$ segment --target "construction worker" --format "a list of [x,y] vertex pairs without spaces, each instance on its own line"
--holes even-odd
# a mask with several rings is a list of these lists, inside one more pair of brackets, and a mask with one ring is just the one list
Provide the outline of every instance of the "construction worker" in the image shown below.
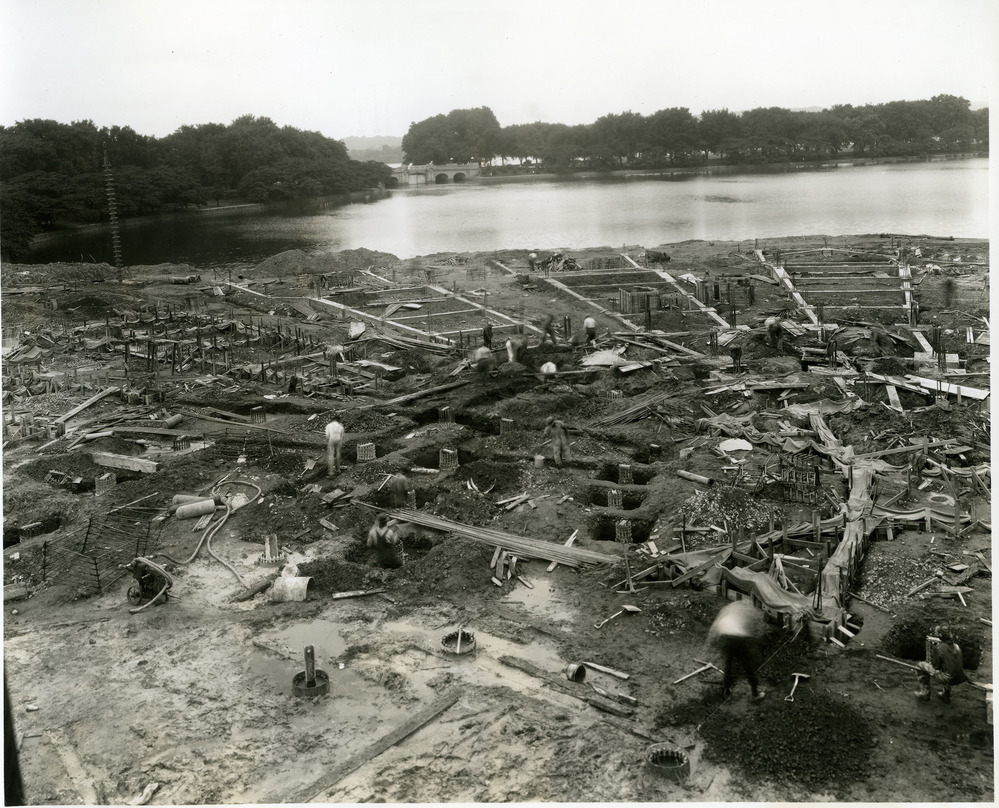
[[490,349],[492,348],[493,331],[493,327],[491,323],[487,321],[482,330],[482,338],[483,346]]
[[939,686],[936,690],[937,695],[944,703],[950,703],[952,685],[967,681],[963,668],[963,654],[949,626],[941,625],[934,627],[933,636],[928,637],[928,660],[918,664],[919,671],[918,676],[919,688],[913,695],[927,702],[931,695],[931,683]]
[[551,338],[552,344],[553,346],[557,346],[558,342],[554,324],[554,315],[548,314],[541,320],[542,335],[539,347],[545,343],[546,339]]
[[782,350],[783,346],[783,337],[784,335],[783,322],[780,317],[774,316],[766,319],[765,324],[767,331],[768,342],[771,347],[776,350]]
[[735,678],[734,666],[737,661],[743,667],[750,685],[752,702],[759,702],[766,696],[765,692],[759,690],[757,672],[761,662],[761,656],[759,648],[759,637],[762,632],[763,622],[762,612],[755,608],[749,599],[740,599],[726,605],[718,613],[709,630],[708,643],[717,645],[724,657],[723,695],[729,697]]
[[476,369],[481,376],[491,373],[496,368],[496,361],[491,349],[485,346],[481,346],[475,350],[474,356]]
[[544,438],[551,438],[551,443],[554,461],[557,468],[562,468],[563,462],[570,461],[570,448],[568,440],[566,427],[563,421],[557,419],[553,416],[549,416],[546,421],[546,426],[544,432]]
[[532,273],[536,271],[536,267],[537,255],[535,252],[531,252],[528,257],[530,272]]
[[396,473],[389,482],[390,502],[393,508],[402,508],[407,505],[409,493],[412,489],[412,485],[406,475],[401,473]]
[[736,373],[741,373],[741,361],[743,352],[742,345],[734,344],[729,348],[729,353],[732,359],[734,371]]
[[334,418],[326,427],[325,430],[327,441],[327,454],[328,476],[332,476],[339,473],[341,460],[341,449],[344,433],[344,428],[342,424]]
[[597,335],[596,331],[597,325],[595,319],[590,316],[584,319],[583,325],[585,333],[586,341],[592,345],[595,345]]
[[521,362],[524,357],[526,349],[526,341],[519,338],[511,337],[506,342],[505,346],[507,351],[508,359],[509,363]]
[[381,513],[368,533],[367,546],[375,549],[379,564],[384,567],[394,569],[402,567],[405,561],[404,550],[398,534],[396,521],[388,518],[387,514]]
[[547,362],[541,365],[540,370],[544,378],[545,385],[549,384],[557,372],[557,366],[552,362]]

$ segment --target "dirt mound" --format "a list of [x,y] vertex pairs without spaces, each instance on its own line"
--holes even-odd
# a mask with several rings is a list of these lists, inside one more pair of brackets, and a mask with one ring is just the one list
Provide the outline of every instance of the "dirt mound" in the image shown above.
[[39,285],[65,282],[75,284],[83,282],[95,282],[117,280],[117,271],[107,263],[52,263],[43,265],[39,264],[4,264],[0,270],[0,285]]
[[309,588],[317,593],[331,594],[339,592],[363,589],[371,571],[370,567],[349,561],[341,561],[325,558],[298,564],[299,575],[312,577]]
[[255,267],[254,273],[272,277],[286,275],[309,274],[318,274],[365,269],[372,266],[398,262],[398,258],[391,254],[360,248],[323,255],[309,255],[300,250],[291,250],[280,253],[265,260]]
[[478,542],[458,537],[448,537],[437,544],[422,557],[407,565],[403,572],[405,579],[419,585],[420,590],[425,594],[443,598],[449,598],[473,591],[481,592],[493,587],[490,578],[490,562],[494,548]]
[[767,699],[767,709],[748,708],[752,712],[739,716],[733,714],[745,703],[736,698],[725,703],[714,719],[703,723],[700,732],[706,742],[705,757],[737,767],[748,780],[778,782],[799,785],[813,792],[838,786],[844,791],[853,782],[864,780],[871,771],[871,751],[875,744],[875,736],[868,722],[868,716],[831,692],[818,692],[814,688],[802,687],[797,690],[794,703],[783,702],[772,693]]

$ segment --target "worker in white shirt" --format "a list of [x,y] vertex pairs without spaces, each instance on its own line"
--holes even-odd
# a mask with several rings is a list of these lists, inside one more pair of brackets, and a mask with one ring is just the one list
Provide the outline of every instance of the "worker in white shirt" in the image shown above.
[[583,325],[585,332],[587,342],[591,344],[595,344],[597,336],[596,330],[597,326],[595,319],[591,317],[588,317],[584,319]]
[[325,432],[327,440],[327,453],[328,475],[332,476],[339,473],[340,469],[341,455],[341,449],[344,433],[344,428],[342,424],[334,418],[325,428]]

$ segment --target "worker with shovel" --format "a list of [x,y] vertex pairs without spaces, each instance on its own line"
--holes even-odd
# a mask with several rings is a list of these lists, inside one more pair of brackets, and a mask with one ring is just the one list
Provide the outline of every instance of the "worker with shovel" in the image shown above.
[[951,686],[967,681],[963,668],[963,654],[950,628],[945,625],[935,626],[933,636],[929,637],[928,660],[918,663],[918,674],[919,688],[913,695],[925,701],[929,701],[931,694],[931,682],[939,687],[936,691],[937,696],[945,703],[951,703]]
[[340,472],[341,453],[341,449],[344,433],[344,428],[342,424],[334,418],[326,427],[325,431],[327,442],[328,475],[332,476]]
[[406,475],[402,473],[397,473],[390,479],[389,484],[390,502],[393,508],[403,508],[407,506],[409,494],[412,489],[411,483]]
[[759,637],[762,631],[762,614],[748,599],[740,599],[726,605],[719,612],[709,630],[708,637],[708,644],[717,644],[725,659],[724,665],[723,694],[728,697],[735,679],[734,667],[737,661],[743,667],[751,687],[751,701],[760,702],[766,695],[764,691],[759,690],[757,674],[761,661],[759,646]]

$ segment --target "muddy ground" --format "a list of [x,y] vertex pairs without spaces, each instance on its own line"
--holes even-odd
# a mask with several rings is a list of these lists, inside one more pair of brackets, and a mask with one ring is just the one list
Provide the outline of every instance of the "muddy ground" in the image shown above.
[[[982,688],[956,686],[952,703],[915,701],[913,671],[876,656],[919,662],[933,625],[949,622],[961,640],[969,678],[992,686],[991,569],[976,560],[963,600],[907,593],[943,566],[991,556],[989,503],[970,482],[959,482],[960,502],[979,522],[960,535],[921,522],[875,537],[853,591],[866,600],[845,604],[862,629],[842,647],[769,625],[763,641],[763,703],[750,704],[745,680],[723,701],[717,671],[674,682],[720,656],[704,640],[723,597],[709,580],[643,582],[621,595],[624,564],[574,569],[522,558],[516,579],[492,581],[492,545],[416,527],[404,530],[405,568],[382,571],[363,543],[376,508],[387,506],[386,474],[407,471],[421,512],[557,543],[578,531],[575,547],[628,557],[635,572],[652,564],[641,548],[649,538],[665,549],[678,543],[679,507],[699,489],[678,468],[730,483],[736,467],[714,450],[720,438],[696,430],[704,409],[747,415],[778,407],[776,391],[707,393],[735,380],[726,353],[622,371],[580,367],[584,352],[562,344],[531,349],[522,363],[501,362],[496,376],[482,378],[462,365],[483,323],[479,313],[456,314],[449,323],[469,344],[447,355],[371,340],[364,356],[405,371],[393,380],[364,378],[353,392],[318,385],[288,394],[288,380],[249,378],[237,368],[294,356],[290,346],[230,338],[230,374],[201,365],[176,374],[164,363],[150,380],[146,360],[99,348],[69,348],[65,333],[88,323],[87,336],[99,339],[121,313],[177,312],[214,314],[282,328],[312,346],[349,344],[348,321],[302,308],[322,273],[349,273],[351,284],[378,289],[433,284],[532,324],[548,311],[577,325],[594,310],[530,272],[524,253],[448,254],[403,261],[365,250],[322,257],[287,252],[237,274],[251,292],[234,292],[209,270],[172,266],[114,269],[83,265],[3,266],[3,336],[36,337],[46,350],[31,379],[4,380],[4,410],[49,417],[65,414],[107,384],[156,387],[165,400],[129,404],[145,419],[184,411],[183,429],[196,436],[186,450],[121,433],[68,444],[119,416],[126,405],[111,395],[67,421],[67,435],[49,441],[6,434],[3,457],[4,551],[4,661],[27,800],[32,804],[126,804],[146,791],[149,804],[310,802],[705,801],[993,802],[993,734]],[[175,581],[167,603],[129,613],[127,575],[94,594],[49,574],[45,548],[115,508],[132,503],[127,529],[148,536]],[[966,342],[966,329],[984,330],[988,244],[913,236],[904,240],[945,270],[917,274],[922,326],[941,325],[945,351],[959,353],[968,373],[988,374],[988,344]],[[863,453],[913,438],[958,438],[971,447],[954,465],[989,463],[989,409],[969,400],[940,404],[900,389],[904,416],[888,410],[885,389],[876,387],[862,410],[826,417],[837,438]],[[853,254],[890,253],[898,238],[873,235],[647,245],[673,255],[666,270],[729,283],[763,270],[752,252],[830,247]],[[759,282],[751,305],[740,298],[738,322],[750,326],[742,360],[755,379],[801,371],[794,345],[820,344],[809,334],[773,350],[763,339],[762,319],[790,305],[777,287]],[[167,515],[172,496],[226,490],[224,480],[252,483],[261,493],[204,543],[193,523]],[[258,564],[267,536],[276,534],[286,560],[312,579],[304,602],[273,602],[267,592],[237,603],[232,597],[276,569]],[[682,304],[656,312],[652,326],[707,355],[712,320]],[[157,460],[156,473],[118,470],[115,488],[96,497],[93,451]],[[305,699],[292,693],[309,644],[330,681],[330,694]],[[556,469],[541,434],[548,415],[559,415],[571,427],[572,460]],[[323,427],[335,411],[347,429],[342,473],[327,475]],[[894,507],[914,509],[953,492],[940,477],[927,476]],[[792,390],[792,403],[844,398],[828,377],[802,373],[809,386]],[[645,417],[622,425],[594,425],[651,395],[674,393]],[[263,406],[267,431],[200,419],[210,408],[247,415]],[[655,743],[688,757],[689,774],[645,762]],[[581,683],[566,678],[566,665],[587,661],[625,672],[626,680],[590,669]],[[788,523],[811,519],[811,508],[770,498],[758,492]],[[461,627],[475,635],[473,652],[447,653],[441,638]],[[759,445],[745,456],[743,484],[774,461]],[[578,261],[619,266],[620,249],[572,251]],[[879,359],[885,373],[911,372],[912,349]],[[613,348],[622,322],[596,312],[601,341]],[[389,399],[465,379],[466,385],[396,404]],[[38,373],[65,372],[60,390],[38,390]],[[437,472],[442,448],[458,451],[458,469]],[[633,544],[615,543],[614,523],[631,521]],[[663,354],[631,345],[626,358],[643,363]],[[548,360],[564,373],[547,385],[536,371]],[[76,490],[53,481],[52,469],[82,480]],[[704,533],[689,533],[689,549],[717,542]],[[510,510],[497,503],[522,493],[533,499]],[[375,460],[358,461],[358,445],[375,443]],[[619,465],[631,465],[635,482],[619,485]],[[608,507],[608,489],[623,492],[622,508]],[[383,592],[338,600],[335,593],[374,589]],[[628,604],[642,609],[596,626]],[[888,475],[880,496],[894,493],[899,477]],[[592,686],[634,702],[598,699]],[[787,702],[795,672],[809,675]],[[200,273],[190,286],[169,280]],[[440,422],[444,405],[456,422]]]

